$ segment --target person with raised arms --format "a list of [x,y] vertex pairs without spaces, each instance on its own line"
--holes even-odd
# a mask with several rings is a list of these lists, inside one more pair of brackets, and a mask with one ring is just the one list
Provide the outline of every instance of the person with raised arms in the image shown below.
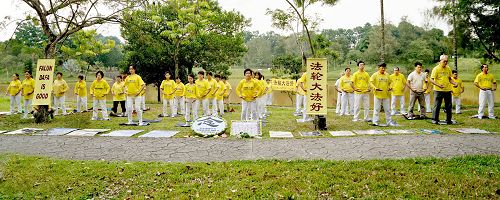
[[127,97],[126,103],[127,105],[127,109],[126,107],[128,120],[127,124],[133,124],[133,117],[132,113],[134,109],[134,104],[135,106],[135,110],[136,110],[139,122],[138,126],[142,126],[147,125],[143,123],[142,115],[143,111],[141,108],[142,101],[142,97],[140,96],[141,92],[145,89],[146,86],[145,83],[140,76],[136,74],[136,72],[137,68],[132,65],[129,67],[129,71],[130,75],[125,79],[125,89]]
[[103,120],[109,120],[109,118],[107,112],[106,103],[106,99],[107,93],[108,95],[110,91],[110,87],[109,85],[104,78],[104,73],[101,71],[97,71],[96,74],[96,78],[91,85],[90,89],[90,93],[93,98],[93,115],[91,119],[92,120],[98,120],[98,110],[100,107],[102,114]]

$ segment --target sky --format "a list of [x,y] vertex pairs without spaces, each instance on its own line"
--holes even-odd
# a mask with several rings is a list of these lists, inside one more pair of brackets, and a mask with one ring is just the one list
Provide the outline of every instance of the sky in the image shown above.
[[[323,19],[318,29],[336,29],[341,28],[348,29],[364,25],[365,23],[378,24],[380,21],[380,0],[339,0],[337,4],[331,7],[318,4],[309,7],[307,12],[313,15],[317,13],[319,17]],[[261,34],[269,31],[274,31],[281,34],[288,34],[271,26],[271,17],[266,14],[266,8],[274,9],[278,8],[285,9],[289,7],[285,0],[218,0],[223,9],[228,10],[234,10],[239,12],[249,19],[251,19],[251,26],[245,29],[249,31],[259,31]],[[384,0],[384,9],[386,21],[397,25],[403,16],[407,16],[408,21],[415,25],[422,26],[425,21],[424,12],[437,4],[432,0]],[[0,20],[5,20],[5,16],[11,16],[12,19],[20,19],[25,18],[27,12],[31,11],[27,5],[19,0],[0,0]],[[100,25],[92,28],[95,28],[100,33],[107,36],[116,36],[120,37],[119,25]],[[0,42],[9,39],[12,35],[15,28],[15,24],[11,24],[5,28],[0,29]],[[434,19],[430,22],[434,28],[443,29],[446,35],[451,29],[450,26],[443,21]]]

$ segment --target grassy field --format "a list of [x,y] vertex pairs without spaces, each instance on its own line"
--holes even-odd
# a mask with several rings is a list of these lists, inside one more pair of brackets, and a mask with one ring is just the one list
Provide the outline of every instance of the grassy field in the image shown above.
[[[136,129],[145,131],[134,136],[136,137],[152,130],[177,130],[181,132],[175,136],[182,137],[191,136],[192,132],[190,128],[175,127],[176,123],[184,122],[184,117],[168,118],[164,118],[162,122],[158,123],[153,123],[149,126],[141,127],[119,126],[119,123],[125,123],[128,119],[123,117],[117,118],[113,118],[109,121],[91,121],[91,112],[74,114],[66,116],[57,116],[51,123],[35,124],[33,119],[20,119],[21,115],[4,116],[0,116],[0,129],[14,130],[27,127],[38,127],[46,129],[53,128],[103,128],[115,130],[122,129]],[[402,126],[398,127],[377,127],[377,129],[411,129],[419,131],[421,129],[433,129],[452,134],[457,133],[447,128],[475,127],[487,130],[493,132],[500,132],[500,127],[497,120],[492,120],[486,119],[482,120],[468,118],[477,112],[477,107],[464,106],[463,110],[463,114],[452,116],[461,124],[450,126],[439,126],[430,123],[430,120],[417,120],[409,121],[400,116],[395,116],[394,119]],[[299,131],[309,131],[314,130],[313,122],[303,123],[297,123],[295,119],[299,118],[292,115],[295,110],[290,107],[269,107],[272,116],[268,117],[268,122],[263,128],[263,138],[269,138],[269,131],[289,131],[293,133],[295,137],[300,137]],[[376,128],[364,122],[352,123],[352,116],[337,116],[333,109],[329,109],[329,113],[327,117],[327,126],[329,131],[340,130],[362,130],[373,129]],[[150,111],[145,112],[144,119],[155,119],[160,112],[161,104],[147,104],[151,107]],[[224,119],[230,124],[231,120],[240,120],[240,107],[237,105],[233,105],[237,112],[225,114]],[[0,98],[0,110],[8,110],[9,104],[7,100]],[[331,137],[327,131],[323,131],[323,137]],[[496,116],[500,116],[500,110],[496,109]],[[385,120],[383,113],[381,116],[382,123]],[[444,112],[441,118],[444,119]],[[112,107],[109,103],[107,107]],[[227,132],[230,132],[228,128]]]
[[396,160],[346,161],[241,161],[202,163],[164,163],[85,161],[74,161],[6,154],[0,154],[0,199],[178,199],[331,199],[494,199],[499,197],[500,175],[500,156],[475,156],[457,157],[448,159],[426,158]]

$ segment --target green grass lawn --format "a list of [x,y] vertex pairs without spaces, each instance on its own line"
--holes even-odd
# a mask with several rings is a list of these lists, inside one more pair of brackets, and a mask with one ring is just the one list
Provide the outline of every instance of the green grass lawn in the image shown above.
[[[178,122],[184,122],[184,117],[168,118],[164,118],[162,122],[158,123],[152,123],[151,125],[142,127],[120,126],[118,124],[127,122],[127,118],[123,117],[117,118],[113,118],[109,121],[91,121],[91,112],[74,114],[66,116],[58,116],[49,123],[35,124],[33,119],[21,119],[21,115],[0,116],[0,129],[13,130],[29,127],[38,127],[46,129],[53,128],[77,128],[81,129],[88,128],[110,129],[114,130],[123,129],[129,129],[146,130],[134,136],[135,137],[146,133],[152,130],[177,130],[181,132],[175,137],[183,137],[192,135],[191,128],[174,127]],[[367,123],[363,122],[352,123],[352,116],[337,116],[333,109],[329,109],[327,119],[327,126],[329,131],[340,130],[395,129],[411,129],[415,130],[426,129],[431,129],[440,130],[445,133],[455,134],[447,128],[475,127],[494,132],[500,132],[500,127],[497,120],[488,120],[470,119],[469,117],[477,113],[477,107],[464,106],[463,110],[463,114],[452,116],[461,124],[451,126],[443,125],[439,126],[430,123],[430,120],[417,120],[409,121],[400,116],[392,117],[402,126],[398,127],[374,127]],[[268,119],[268,123],[263,128],[263,138],[269,138],[269,131],[290,131],[296,137],[300,137],[299,131],[310,131],[314,130],[313,122],[301,123],[296,122],[297,117],[293,116],[294,109],[290,107],[270,107],[271,115]],[[161,104],[147,104],[152,109],[144,114],[144,119],[156,119],[158,114],[160,114]],[[233,120],[239,120],[241,108],[237,105],[232,105],[237,111],[233,113],[228,113],[223,117],[229,124]],[[0,110],[8,110],[9,105],[8,100],[0,98]],[[330,137],[330,134],[326,131],[322,131],[324,137]],[[380,118],[382,123],[386,120],[383,113]],[[496,116],[500,116],[500,111],[497,107],[496,112]],[[444,120],[444,113],[440,116]],[[109,103],[107,107],[112,107]],[[230,133],[230,128],[226,132]]]
[[424,158],[396,160],[342,161],[280,161],[276,160],[264,161],[242,161],[199,163],[165,163],[86,161],[74,161],[7,154],[0,154],[0,199],[169,199],[342,199],[491,199],[500,198],[500,156],[470,156],[445,159],[431,158]]

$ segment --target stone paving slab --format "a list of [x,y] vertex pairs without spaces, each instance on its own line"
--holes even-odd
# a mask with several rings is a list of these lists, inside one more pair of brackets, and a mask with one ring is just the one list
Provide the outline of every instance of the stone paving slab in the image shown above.
[[352,136],[356,135],[356,134],[350,131],[330,131],[329,133],[333,136],[335,137],[340,136]]
[[6,133],[7,131],[0,130],[0,134]]
[[138,137],[142,137],[159,138],[170,138],[180,132],[178,131],[168,131],[156,130],[152,130],[154,131],[150,131],[150,132],[140,136]]
[[458,133],[474,134],[480,134],[491,133],[488,131],[475,128],[449,128],[450,130],[460,132]]
[[77,130],[78,129],[70,128],[53,128],[46,131],[43,131],[38,133],[32,134],[35,135],[52,136],[59,136],[64,135]]
[[102,134],[101,136],[108,137],[130,137],[134,135],[143,131],[145,130],[117,130],[106,134]]
[[387,133],[392,134],[414,134],[417,133],[413,130],[386,130]]
[[385,134],[387,133],[381,130],[354,130],[353,132],[357,133],[355,134],[364,135],[376,135]]
[[53,137],[10,135],[0,135],[0,153],[18,153],[30,155],[47,156],[65,159],[88,160],[141,161],[188,162],[202,162],[240,160],[275,159],[293,160],[298,159],[353,160],[423,157],[445,157],[482,154],[491,155],[500,155],[500,135],[494,134],[460,134],[428,135],[420,134],[418,135],[383,135],[376,137],[347,137],[291,139],[287,140],[279,139],[226,139],[176,138],[138,138],[116,137]]
[[94,136],[98,134],[99,133],[110,131],[112,129],[84,129],[80,130],[77,130],[70,133],[65,136]]
[[292,133],[290,132],[273,131],[269,131],[270,137],[271,138],[292,138],[294,137]]
[[27,134],[31,134],[36,133],[40,131],[43,131],[43,129],[35,128],[23,128],[21,129],[5,133],[7,135],[12,135]]

